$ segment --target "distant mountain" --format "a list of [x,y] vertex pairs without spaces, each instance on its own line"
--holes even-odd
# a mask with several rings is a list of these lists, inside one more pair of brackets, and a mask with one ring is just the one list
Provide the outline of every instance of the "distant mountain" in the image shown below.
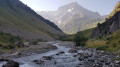
[[[107,36],[112,34],[117,31],[120,30],[120,9],[119,5],[120,7],[120,3],[119,1],[115,8],[109,16],[109,18],[105,20],[107,21],[103,22],[105,23],[99,24],[98,25],[95,29],[92,34],[92,38],[96,38],[101,37],[99,38],[103,37],[107,37]],[[120,33],[120,32],[117,32],[118,35]],[[118,37],[120,36],[116,36]],[[116,34],[115,33],[115,35],[116,35]]]
[[93,12],[84,8],[77,3],[75,2],[72,3],[61,7],[56,11],[37,11],[37,13],[41,15],[47,19],[51,20],[53,22],[57,25],[66,33],[70,34],[74,34],[78,32],[78,31],[82,31],[87,29],[92,28],[97,26],[97,23],[100,23],[104,21],[104,20],[107,16],[102,17],[101,15],[100,17],[100,14],[96,12]]
[[38,39],[49,40],[53,40],[53,39],[58,37],[64,35],[62,31],[52,22],[49,22],[51,21],[45,19],[39,15],[29,7],[21,2],[22,1],[16,0],[0,0],[0,31],[2,31],[6,33],[10,33],[14,35],[19,36],[25,39]]

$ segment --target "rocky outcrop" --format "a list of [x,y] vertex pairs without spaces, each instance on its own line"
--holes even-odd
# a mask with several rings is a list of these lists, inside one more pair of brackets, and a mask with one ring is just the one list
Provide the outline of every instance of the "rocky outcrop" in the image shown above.
[[106,19],[106,21],[104,23],[100,24],[98,24],[98,25],[94,30],[92,33],[92,36],[90,37],[94,38],[98,38],[105,37],[109,35],[114,33],[115,32],[120,29],[120,11],[119,11],[110,19]]

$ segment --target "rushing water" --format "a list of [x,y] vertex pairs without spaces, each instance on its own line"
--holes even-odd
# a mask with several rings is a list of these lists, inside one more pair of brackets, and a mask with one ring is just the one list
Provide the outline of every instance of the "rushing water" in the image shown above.
[[[51,42],[47,42],[50,43],[55,46],[57,46],[58,49],[56,50],[50,51],[46,53],[38,54],[25,57],[14,59],[13,60],[20,63],[20,67],[75,67],[79,64],[77,63],[81,63],[78,59],[78,57],[73,57],[73,56],[78,54],[74,53],[69,53],[67,52],[71,49],[68,47],[64,46],[60,46],[59,43],[52,44],[54,43]],[[56,59],[50,61],[46,61],[44,65],[41,66],[41,65],[33,63],[32,61],[34,60],[38,60],[42,59],[43,56],[52,56]],[[58,53],[62,51],[66,52],[64,54],[56,55]],[[77,52],[81,52],[83,51],[79,51]],[[56,65],[55,63],[56,61]]]

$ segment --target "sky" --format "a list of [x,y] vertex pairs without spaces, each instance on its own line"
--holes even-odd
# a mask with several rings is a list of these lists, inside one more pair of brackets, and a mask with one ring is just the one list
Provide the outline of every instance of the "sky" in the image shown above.
[[111,13],[115,6],[118,2],[119,1],[120,1],[120,0],[20,0],[21,1],[25,4],[32,8],[33,10],[38,11],[53,11],[57,10],[60,6],[65,6],[63,5],[69,4],[73,2],[76,2],[80,5],[89,10],[100,13],[102,15],[109,15]]

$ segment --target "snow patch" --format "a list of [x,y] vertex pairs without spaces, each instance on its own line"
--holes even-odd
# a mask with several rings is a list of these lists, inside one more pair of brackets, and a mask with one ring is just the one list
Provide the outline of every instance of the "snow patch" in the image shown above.
[[70,12],[74,9],[72,8],[67,11]]

